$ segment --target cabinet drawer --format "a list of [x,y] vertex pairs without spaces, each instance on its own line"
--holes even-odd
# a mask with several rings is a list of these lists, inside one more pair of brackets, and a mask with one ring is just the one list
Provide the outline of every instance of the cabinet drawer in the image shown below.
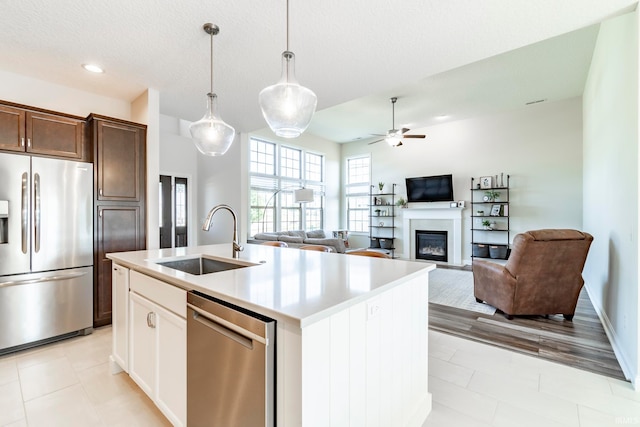
[[130,276],[130,290],[139,294],[182,317],[186,319],[186,291],[180,288],[142,274],[135,271],[131,271]]

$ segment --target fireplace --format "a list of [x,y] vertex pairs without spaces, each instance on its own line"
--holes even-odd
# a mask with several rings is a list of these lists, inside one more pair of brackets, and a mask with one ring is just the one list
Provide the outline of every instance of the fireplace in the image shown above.
[[447,249],[448,231],[420,230],[416,230],[415,235],[415,258],[420,259],[434,261],[448,262]]

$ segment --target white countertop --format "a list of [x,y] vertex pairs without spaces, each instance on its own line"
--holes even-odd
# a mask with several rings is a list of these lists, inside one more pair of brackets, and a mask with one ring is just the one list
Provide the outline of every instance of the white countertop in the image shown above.
[[[196,290],[277,319],[284,317],[302,327],[308,326],[314,322],[403,283],[408,279],[435,269],[435,264],[429,263],[367,257],[247,244],[239,259],[231,259],[231,244],[214,245],[129,252],[111,253],[106,256],[119,264],[188,290]],[[203,275],[193,275],[156,264],[158,260],[166,261],[186,256],[204,255],[222,259],[228,262],[253,263],[258,265]]]

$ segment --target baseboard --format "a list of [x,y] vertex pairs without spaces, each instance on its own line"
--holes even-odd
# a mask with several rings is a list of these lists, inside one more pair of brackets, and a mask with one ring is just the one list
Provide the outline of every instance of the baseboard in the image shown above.
[[585,286],[585,288],[593,306],[603,326],[605,332],[610,342],[615,355],[627,380],[630,381],[635,391],[640,391],[640,373],[636,369],[629,361],[629,360],[619,344],[619,340],[615,331],[606,313],[602,308],[599,301],[597,306],[589,291],[589,288]]

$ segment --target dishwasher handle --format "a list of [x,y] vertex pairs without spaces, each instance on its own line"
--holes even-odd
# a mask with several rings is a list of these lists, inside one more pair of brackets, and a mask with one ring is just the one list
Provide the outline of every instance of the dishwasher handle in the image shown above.
[[[226,337],[251,350],[253,350],[253,339],[246,337],[240,333],[241,331],[248,332],[230,323],[228,327],[213,319],[218,316],[214,316],[190,304],[186,304],[193,312],[192,316],[194,320]],[[238,331],[231,329],[235,326],[238,330]]]

